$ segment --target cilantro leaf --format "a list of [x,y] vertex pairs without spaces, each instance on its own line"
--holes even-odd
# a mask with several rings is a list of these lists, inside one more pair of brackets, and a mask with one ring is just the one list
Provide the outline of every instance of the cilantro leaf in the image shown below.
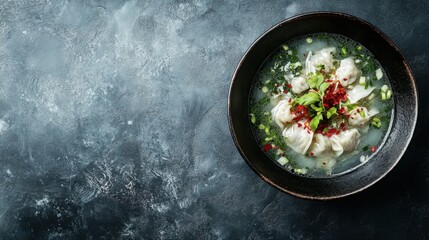
[[335,114],[337,114],[337,109],[335,107],[331,107],[327,112],[326,114],[328,119],[329,119]]
[[317,112],[322,112],[323,110],[323,108],[315,106],[314,104],[311,104],[311,108]]
[[311,73],[309,77],[306,81],[310,88],[318,88],[318,86],[324,82],[324,78],[322,74],[320,73]]
[[310,122],[310,126],[313,132],[317,129],[319,124],[322,119],[323,121],[323,115],[319,112]]
[[294,104],[298,104],[307,106],[321,101],[319,94],[315,92],[310,92],[308,93],[303,95],[299,97],[294,100]]
[[319,89],[320,92],[324,92],[330,85],[330,83],[325,82],[321,84],[318,89]]

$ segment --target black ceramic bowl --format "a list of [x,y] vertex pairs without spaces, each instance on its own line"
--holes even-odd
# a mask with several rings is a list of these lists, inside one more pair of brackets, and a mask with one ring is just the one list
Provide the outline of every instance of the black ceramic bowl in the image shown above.
[[[315,12],[290,18],[276,25],[267,31],[252,44],[243,57],[237,67],[232,79],[228,101],[228,117],[230,130],[234,141],[237,148],[249,166],[265,181],[280,190],[298,197],[324,200],[342,197],[358,192],[372,185],[386,175],[398,162],[405,151],[412,137],[417,118],[418,102],[415,80],[408,64],[398,49],[390,39],[377,28],[365,21],[347,14],[327,12]],[[265,60],[269,56],[285,42],[299,36],[321,32],[341,34],[358,42],[368,49],[382,65],[388,77],[393,91],[394,101],[390,131],[385,139],[384,145],[375,153],[369,161],[350,171],[329,177],[319,178],[301,176],[293,174],[282,168],[269,158],[261,149],[252,133],[249,117],[249,99],[252,83],[258,70]]]

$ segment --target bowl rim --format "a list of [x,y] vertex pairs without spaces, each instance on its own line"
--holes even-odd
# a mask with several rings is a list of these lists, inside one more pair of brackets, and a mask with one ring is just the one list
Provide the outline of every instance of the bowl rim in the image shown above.
[[[329,200],[336,199],[352,195],[362,191],[372,186],[383,178],[398,164],[408,147],[413,137],[418,118],[418,111],[419,99],[416,81],[409,63],[394,42],[383,32],[376,26],[365,20],[347,13],[335,11],[312,11],[295,15],[285,19],[277,23],[264,32],[252,42],[243,55],[235,69],[231,79],[230,87],[228,93],[228,99],[227,103],[228,113],[227,113],[229,129],[235,146],[242,157],[250,168],[264,181],[279,190],[287,193],[293,196],[305,199],[316,200]],[[330,196],[311,196],[292,191],[282,187],[277,184],[269,178],[265,176],[257,170],[246,156],[238,141],[232,120],[231,97],[234,83],[238,73],[246,58],[258,42],[272,31],[280,27],[284,24],[303,19],[313,17],[322,17],[324,16],[330,16],[350,19],[368,27],[379,35],[399,56],[405,69],[410,81],[415,103],[415,114],[414,114],[409,136],[405,141],[405,145],[400,151],[398,156],[394,162],[388,167],[386,171],[367,184],[353,191],[341,194]],[[392,121],[390,125],[388,133],[392,127]],[[346,170],[345,173],[349,173],[353,171]],[[339,177],[340,176],[335,176],[332,178]]]

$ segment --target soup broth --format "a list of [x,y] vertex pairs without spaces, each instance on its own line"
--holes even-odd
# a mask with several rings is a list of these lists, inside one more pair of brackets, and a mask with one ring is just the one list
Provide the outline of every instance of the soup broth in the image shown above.
[[358,43],[346,37],[334,34],[321,33],[295,38],[279,47],[263,64],[254,80],[250,101],[249,119],[255,136],[264,152],[279,165],[296,174],[314,176],[324,176],[343,172],[369,161],[378,161],[370,157],[381,145],[389,128],[393,103],[392,92],[386,75],[381,65],[367,49]]

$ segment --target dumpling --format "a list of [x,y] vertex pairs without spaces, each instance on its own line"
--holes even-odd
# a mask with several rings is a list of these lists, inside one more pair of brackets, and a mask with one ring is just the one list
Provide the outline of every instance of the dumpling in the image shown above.
[[285,100],[285,99],[287,100],[292,97],[291,93],[289,92],[285,94],[283,93],[283,89],[284,88],[280,87],[279,90],[281,92],[280,94],[276,94],[274,95],[270,98],[270,102],[272,106],[276,106],[281,100]]
[[290,82],[292,86],[292,92],[298,94],[304,91],[309,89],[309,87],[307,83],[305,78],[301,76],[296,77],[292,78],[291,82]]
[[285,138],[285,140],[289,147],[290,147],[296,152],[300,154],[305,154],[310,146],[311,145],[314,132],[305,127],[304,126],[304,122],[299,122],[301,123],[296,123],[291,126],[291,127],[284,129],[283,133],[282,133]]
[[323,65],[325,70],[329,72],[330,71],[334,68],[334,64],[333,53],[337,52],[335,47],[328,47],[330,48],[325,48],[318,51],[312,56],[310,60],[313,66],[316,67]]
[[374,87],[370,87],[368,86],[365,90],[365,87],[360,85],[356,85],[352,90],[348,90],[347,92],[350,103],[354,104],[355,103],[359,101],[359,100],[368,96],[375,88]]
[[344,131],[343,131],[338,135],[334,135],[330,138],[332,147],[332,150],[335,152],[336,156],[339,156],[345,152],[350,152],[356,149],[357,145],[359,144],[360,138],[360,134],[357,129],[352,129]]
[[319,133],[315,134],[314,133],[313,141],[308,151],[313,155],[316,156],[324,155],[328,154],[331,150],[331,143],[329,137],[323,135]]
[[353,58],[349,57],[340,61],[340,65],[336,71],[336,74],[338,79],[341,84],[341,85],[345,87],[354,82],[361,76],[361,72],[356,66],[354,62]]
[[376,109],[371,109],[369,112],[366,107],[358,107],[354,109],[349,113],[348,123],[352,126],[363,126],[375,115],[379,113],[380,112]]
[[282,129],[283,129],[285,124],[292,121],[294,117],[293,112],[292,114],[291,109],[292,105],[288,98],[284,100],[281,100],[271,111],[271,115],[274,122]]

